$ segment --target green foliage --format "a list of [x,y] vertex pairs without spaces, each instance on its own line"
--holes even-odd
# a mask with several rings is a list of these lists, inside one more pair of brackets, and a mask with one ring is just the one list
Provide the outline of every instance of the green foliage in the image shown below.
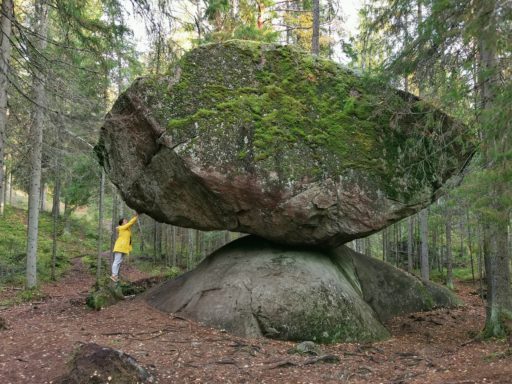
[[[453,268],[453,279],[460,281],[468,281],[468,282],[473,280],[473,276],[470,267],[465,267],[463,268]],[[432,281],[442,284],[446,283],[446,270],[440,271],[433,269],[430,274],[430,277]]]
[[88,204],[91,198],[96,191],[97,187],[98,173],[98,168],[92,156],[79,154],[71,159],[69,159],[71,169],[65,182],[65,185],[62,191],[62,196],[66,203],[68,209],[73,210],[80,206],[84,206]]
[[45,296],[40,290],[36,288],[31,288],[33,289],[29,289],[21,291],[18,296],[21,301],[24,302],[30,302],[44,299],[46,297]]
[[176,266],[171,266],[161,265],[161,263],[155,263],[154,261],[140,260],[135,259],[135,263],[138,269],[148,274],[152,277],[164,277],[170,279],[174,278],[182,274],[184,271],[180,268]]
[[[7,206],[5,210],[5,214],[0,221],[0,232],[2,236],[0,240],[0,268],[12,271],[10,275],[3,277],[0,283],[23,284],[25,271],[26,241],[26,211]],[[64,224],[60,221],[58,228],[58,252],[56,260],[56,273],[58,277],[69,267],[70,259],[88,253],[94,254],[96,237],[87,237],[86,234],[91,224],[85,221],[71,218],[70,222],[71,234],[67,236],[62,236]],[[52,219],[49,213],[43,212],[40,216],[38,242],[38,261],[37,265],[38,275],[42,281],[50,280],[52,243]]]
[[100,310],[119,301],[124,299],[124,295],[123,290],[120,283],[116,283],[112,282],[109,278],[104,278],[96,288],[90,293],[86,299],[86,305],[91,308],[96,310]]

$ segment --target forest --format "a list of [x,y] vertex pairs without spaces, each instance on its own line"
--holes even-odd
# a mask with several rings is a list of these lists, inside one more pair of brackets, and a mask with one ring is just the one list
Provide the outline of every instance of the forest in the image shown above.
[[[2,0],[0,56],[0,372],[6,383],[187,382],[226,383],[508,383],[512,372],[511,208],[512,199],[512,2],[497,0]],[[331,310],[307,305],[310,280],[330,278],[331,268],[344,277],[340,287],[357,299],[326,299]],[[246,258],[253,253],[263,261],[274,251],[282,256],[278,277],[286,267],[299,285],[270,286]],[[120,282],[110,274],[120,227],[136,214],[129,251],[121,265]],[[248,284],[252,327],[240,331],[236,323],[245,323],[245,309],[235,308],[235,319],[223,319],[242,300]],[[336,267],[309,266],[304,273],[293,262],[325,257]],[[149,128],[156,129],[158,148],[147,161]],[[132,355],[98,354],[98,344]],[[283,303],[289,291],[304,292],[302,296]],[[345,321],[359,325],[349,329],[332,325]],[[277,209],[269,204],[290,192]],[[328,200],[337,194],[338,213]],[[270,315],[264,305],[281,305]]]

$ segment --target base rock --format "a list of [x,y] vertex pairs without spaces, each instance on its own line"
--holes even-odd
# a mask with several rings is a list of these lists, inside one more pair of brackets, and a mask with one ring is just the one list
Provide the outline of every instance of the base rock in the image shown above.
[[246,236],[225,246],[208,257],[195,269],[148,292],[146,298],[149,303],[161,310],[177,314],[230,332],[243,337],[266,337],[285,340],[311,340],[324,343],[337,342],[359,342],[386,339],[390,334],[382,323],[391,317],[405,313],[432,309],[437,306],[454,306],[458,301],[450,291],[434,284],[423,284],[419,279],[388,264],[355,252],[344,246],[332,250],[278,245],[254,236]]

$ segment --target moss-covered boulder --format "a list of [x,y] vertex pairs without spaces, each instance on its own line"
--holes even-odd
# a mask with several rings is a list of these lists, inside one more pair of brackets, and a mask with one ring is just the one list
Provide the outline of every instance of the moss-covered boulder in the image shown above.
[[[149,291],[146,298],[150,304],[164,311],[178,314],[228,331],[244,337],[267,337],[288,340],[311,340],[325,343],[343,341],[372,341],[386,338],[389,334],[382,322],[391,316],[430,309],[439,305],[455,306],[456,301],[451,293],[441,287],[435,286],[437,295],[432,295],[420,280],[383,262],[356,253],[344,246],[332,251],[309,248],[278,245],[254,236],[248,236],[230,243],[205,259],[196,269]],[[378,283],[373,283],[367,276],[374,274],[376,264],[383,278],[377,277]]]
[[243,41],[232,41],[219,44],[205,45],[188,52],[166,76],[140,78],[118,99],[104,124],[96,151],[101,162],[111,179],[118,187],[128,205],[163,222],[206,230],[225,229],[255,234],[281,243],[335,246],[347,241],[373,233],[427,205],[451,176],[459,174],[471,153],[466,127],[412,95],[392,89],[374,80],[365,79],[330,61],[314,57],[295,48]]

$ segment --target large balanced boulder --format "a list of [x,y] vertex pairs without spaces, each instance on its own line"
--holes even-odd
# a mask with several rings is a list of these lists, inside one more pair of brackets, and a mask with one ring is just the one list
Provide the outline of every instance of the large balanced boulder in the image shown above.
[[447,290],[434,284],[425,285],[418,279],[388,264],[357,253],[344,246],[329,251],[320,249],[278,245],[254,236],[247,236],[230,243],[208,257],[195,269],[148,292],[146,298],[150,304],[161,310],[177,314],[246,337],[267,337],[288,340],[312,340],[322,342],[355,341],[370,341],[386,338],[389,334],[382,323],[390,317],[405,313],[431,309],[437,306],[454,306],[458,300]]
[[427,205],[435,198],[441,186],[461,171],[471,154],[467,128],[410,94],[392,89],[374,80],[365,79],[330,61],[314,57],[289,46],[266,45],[254,42],[231,41],[219,44],[205,45],[188,52],[167,75],[140,78],[118,98],[103,127],[96,151],[101,163],[129,206],[162,222],[205,230],[222,229],[250,233],[285,244],[334,246],[373,233]]

